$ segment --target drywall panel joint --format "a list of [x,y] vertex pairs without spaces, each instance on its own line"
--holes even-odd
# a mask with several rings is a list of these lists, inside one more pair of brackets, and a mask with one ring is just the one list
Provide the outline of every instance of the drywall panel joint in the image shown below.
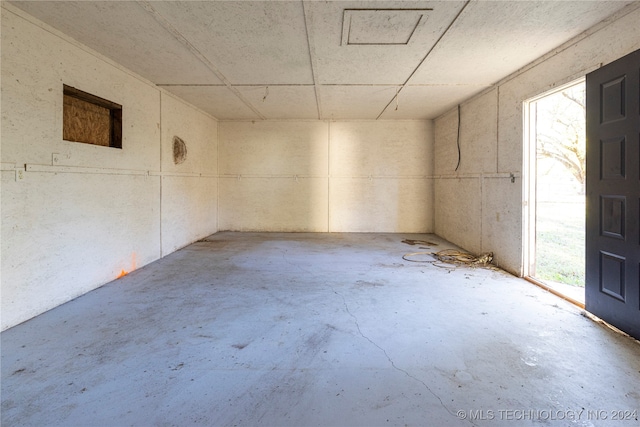
[[[4,163],[0,163],[0,170],[3,171],[12,171],[19,168],[18,167],[16,164],[17,163],[12,163],[2,162]],[[20,169],[24,170],[24,167]]]
[[429,178],[436,179],[451,179],[486,178],[506,178],[514,180],[522,176],[520,172],[501,172],[497,173],[479,173],[457,174],[446,174],[434,175]]
[[117,169],[107,168],[78,167],[74,166],[57,166],[33,164],[26,164],[25,167],[26,172],[57,173],[68,173],[91,174],[122,175],[138,175],[149,176],[151,171],[143,170]]

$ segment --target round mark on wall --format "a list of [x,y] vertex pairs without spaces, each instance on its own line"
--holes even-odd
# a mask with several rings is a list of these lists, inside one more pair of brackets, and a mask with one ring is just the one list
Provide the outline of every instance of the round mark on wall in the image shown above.
[[175,165],[183,163],[186,159],[187,155],[187,148],[185,143],[179,136],[174,136],[173,141],[173,153],[174,161]]

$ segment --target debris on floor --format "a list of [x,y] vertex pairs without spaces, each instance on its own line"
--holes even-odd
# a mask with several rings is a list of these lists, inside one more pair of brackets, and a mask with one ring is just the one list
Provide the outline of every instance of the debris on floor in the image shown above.
[[416,245],[435,246],[439,245],[436,243],[424,240],[405,239],[401,242],[412,246]]
[[464,252],[452,249],[446,249],[433,254],[437,260],[445,263],[459,265],[466,265],[476,267],[476,266],[485,267],[490,266],[493,259],[493,252],[488,252],[475,256],[469,253]]
[[[402,258],[407,261],[416,262],[428,262],[440,267],[448,267],[446,266],[438,265],[437,262],[458,266],[478,267],[495,269],[496,267],[492,265],[493,253],[489,252],[483,253],[477,256],[469,253],[453,249],[446,249],[438,252],[416,252],[404,254]],[[413,259],[411,258],[421,255],[427,255],[433,258],[428,260]]]

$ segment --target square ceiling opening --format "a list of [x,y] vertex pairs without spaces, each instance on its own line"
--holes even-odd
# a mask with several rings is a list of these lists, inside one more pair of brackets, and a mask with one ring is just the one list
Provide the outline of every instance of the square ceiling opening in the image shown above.
[[427,13],[433,9],[345,9],[343,13],[342,45],[407,45],[418,29],[427,19]]

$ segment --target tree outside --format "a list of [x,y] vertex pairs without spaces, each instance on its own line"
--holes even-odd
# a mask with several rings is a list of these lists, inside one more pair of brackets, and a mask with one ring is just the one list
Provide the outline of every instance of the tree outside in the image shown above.
[[536,192],[536,266],[535,277],[547,282],[554,282],[584,287],[585,253],[585,183],[586,177],[585,154],[586,149],[585,124],[585,83],[580,83],[545,97],[535,102],[537,120],[536,127],[537,169]]

